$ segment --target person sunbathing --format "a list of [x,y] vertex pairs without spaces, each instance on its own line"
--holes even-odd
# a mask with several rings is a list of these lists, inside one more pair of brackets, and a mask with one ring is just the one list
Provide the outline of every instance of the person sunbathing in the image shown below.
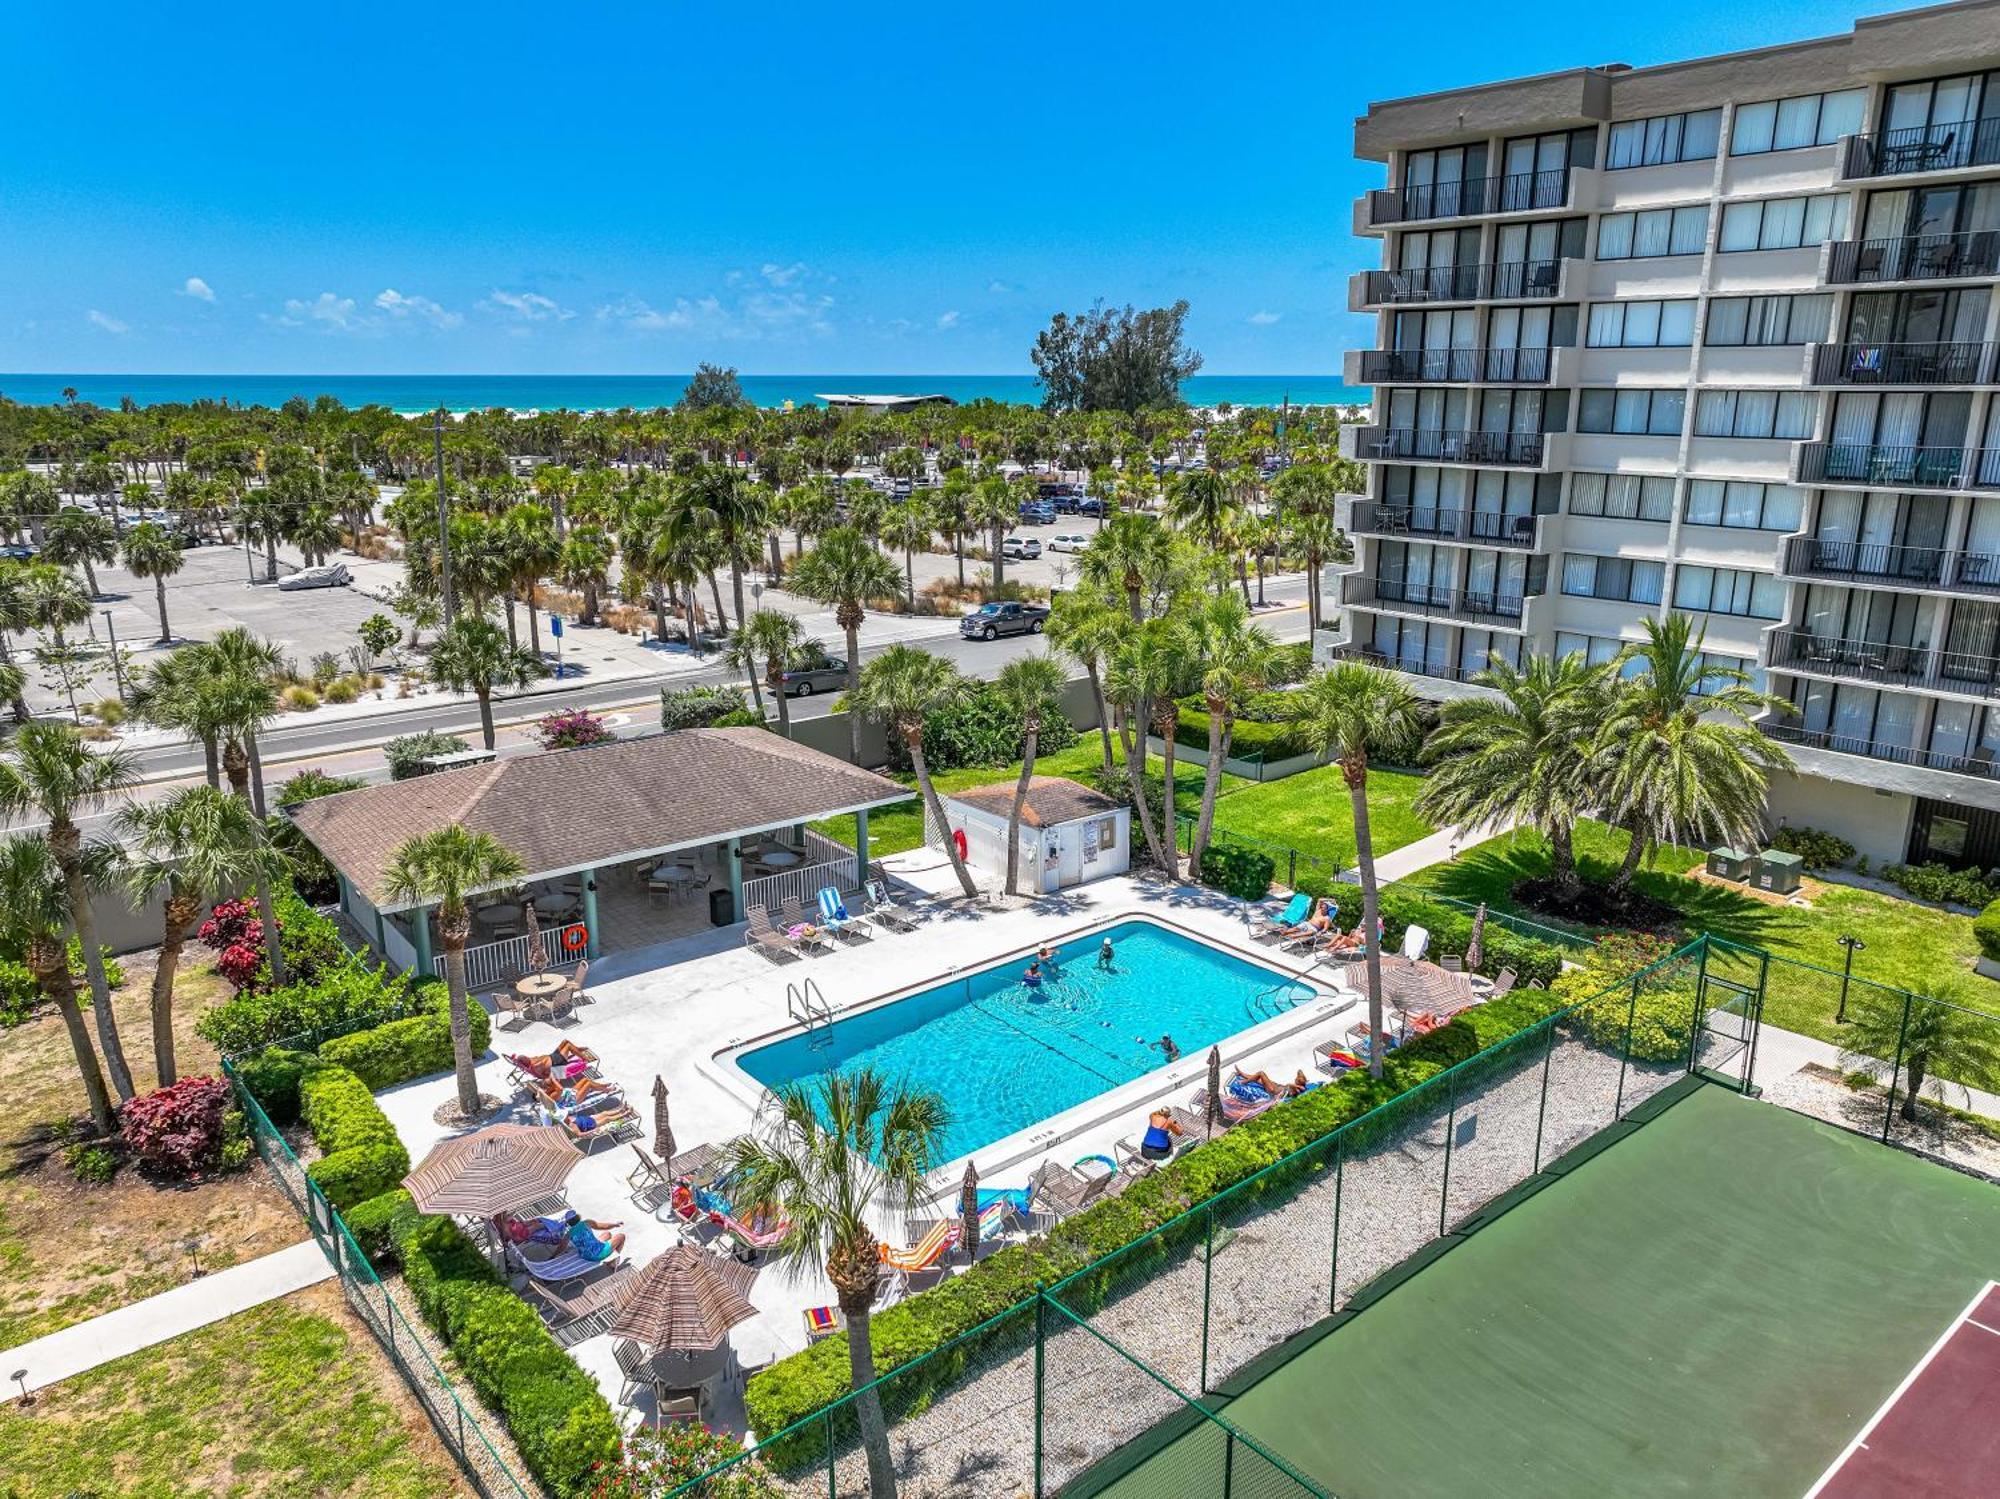
[[568,1210],[562,1219],[565,1236],[576,1253],[587,1260],[600,1261],[621,1250],[626,1242],[619,1223],[584,1220],[573,1210]]
[[1331,901],[1322,900],[1313,913],[1303,922],[1285,931],[1282,935],[1287,939],[1294,940],[1321,936],[1334,930],[1334,908]]
[[595,1095],[604,1095],[614,1099],[619,1093],[617,1086],[586,1075],[578,1075],[566,1086],[552,1078],[539,1080],[532,1084],[533,1091],[547,1104],[566,1110],[582,1107]]
[[1262,1091],[1265,1096],[1276,1098],[1288,1096],[1288,1090],[1286,1085],[1278,1083],[1261,1070],[1254,1073],[1244,1072],[1239,1068],[1231,1086],[1233,1092],[1239,1085],[1248,1084]]
[[588,1071],[593,1061],[584,1049],[565,1039],[551,1053],[540,1055],[509,1054],[507,1060],[521,1071],[538,1080],[549,1080],[559,1072],[564,1079],[579,1077]]
[[560,1219],[543,1216],[531,1219],[522,1219],[510,1213],[502,1213],[496,1220],[502,1232],[509,1241],[517,1245],[553,1245],[562,1241],[565,1236],[564,1224]]
[[[1351,932],[1334,940],[1327,949],[1329,955],[1337,957],[1350,956],[1365,956],[1368,946],[1365,934],[1365,917]],[[1377,932],[1379,937],[1382,929],[1381,920],[1378,916]]]

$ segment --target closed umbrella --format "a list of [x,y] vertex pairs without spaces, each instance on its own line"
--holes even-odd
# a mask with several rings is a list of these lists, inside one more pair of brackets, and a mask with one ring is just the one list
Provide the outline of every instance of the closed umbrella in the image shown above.
[[489,1218],[558,1192],[580,1157],[562,1130],[554,1126],[501,1124],[440,1142],[402,1182],[422,1213],[461,1214]]
[[527,936],[525,966],[532,972],[538,973],[547,968],[549,961],[545,942],[539,924],[537,911],[533,899],[523,901]]
[[1221,1068],[1221,1057],[1218,1045],[1212,1047],[1208,1057],[1208,1065],[1206,1099],[1206,1130],[1208,1138],[1213,1139],[1216,1121],[1220,1114]]
[[1487,905],[1482,901],[1478,906],[1473,921],[1465,959],[1467,970],[1477,971],[1481,968],[1483,961],[1483,946],[1484,930],[1487,919]]
[[652,1090],[655,1113],[655,1125],[654,1134],[655,1154],[663,1169],[670,1169],[676,1144],[669,1117],[668,1102],[668,1091],[661,1076],[656,1074]]
[[962,1242],[969,1261],[975,1260],[979,1241],[978,1177],[974,1164],[968,1159],[963,1179],[960,1204],[962,1231]]
[[757,1274],[755,1268],[684,1244],[669,1249],[651,1261],[639,1273],[607,1330],[615,1337],[630,1337],[650,1349],[698,1352],[718,1348],[730,1328],[757,1315],[747,1296]]

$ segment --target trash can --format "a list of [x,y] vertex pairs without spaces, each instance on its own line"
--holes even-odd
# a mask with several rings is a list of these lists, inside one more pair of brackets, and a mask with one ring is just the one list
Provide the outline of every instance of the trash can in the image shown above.
[[710,917],[712,925],[718,927],[732,924],[737,920],[732,892],[726,885],[711,890],[709,895]]

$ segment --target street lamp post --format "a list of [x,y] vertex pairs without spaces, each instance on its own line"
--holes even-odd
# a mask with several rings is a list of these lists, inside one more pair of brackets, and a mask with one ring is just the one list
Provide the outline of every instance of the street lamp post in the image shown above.
[[1836,1016],[1836,1024],[1848,1024],[1845,1014],[1855,952],[1866,949],[1865,941],[1851,935],[1843,934],[1837,940],[1845,950],[1845,958],[1840,996]]

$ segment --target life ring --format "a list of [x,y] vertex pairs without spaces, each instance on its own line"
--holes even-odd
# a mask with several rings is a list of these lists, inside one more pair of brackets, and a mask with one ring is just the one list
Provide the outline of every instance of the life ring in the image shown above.
[[580,951],[588,944],[588,928],[581,924],[574,924],[564,929],[561,935],[561,942],[564,949],[570,952]]
[[964,830],[962,828],[952,830],[952,841],[960,861],[966,860],[968,856],[968,842]]

